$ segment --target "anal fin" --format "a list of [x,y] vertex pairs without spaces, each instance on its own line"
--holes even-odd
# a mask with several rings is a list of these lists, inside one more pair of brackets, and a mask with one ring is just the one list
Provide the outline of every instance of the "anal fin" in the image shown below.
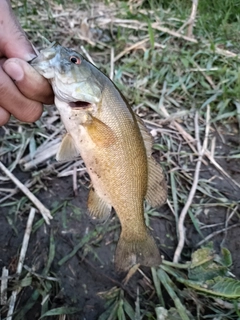
[[147,192],[145,198],[151,207],[157,207],[162,205],[166,202],[167,196],[167,186],[162,168],[161,167],[152,156],[148,158],[148,183]]
[[75,160],[78,156],[79,158],[79,153],[75,145],[74,141],[72,137],[68,132],[63,138],[63,139],[60,146],[56,156],[56,160],[59,161],[70,161]]
[[96,219],[105,220],[109,217],[112,208],[111,205],[107,204],[104,200],[100,198],[93,188],[91,188],[89,193],[88,200],[88,209],[91,216]]

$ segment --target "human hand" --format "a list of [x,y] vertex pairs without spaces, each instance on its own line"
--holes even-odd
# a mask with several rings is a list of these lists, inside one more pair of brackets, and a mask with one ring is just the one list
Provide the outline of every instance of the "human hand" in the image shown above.
[[30,66],[27,62],[33,59],[36,55],[31,45],[13,13],[8,0],[0,0],[0,126],[7,123],[11,114],[20,120],[26,122],[31,122],[35,121],[41,116],[42,110],[42,103],[47,104],[53,103],[53,95],[51,87],[46,79],[41,76],[37,71]]

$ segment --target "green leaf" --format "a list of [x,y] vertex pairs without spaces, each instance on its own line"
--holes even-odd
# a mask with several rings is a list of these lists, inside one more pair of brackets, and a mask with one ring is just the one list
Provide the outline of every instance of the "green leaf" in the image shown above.
[[159,300],[159,303],[164,307],[165,307],[165,303],[162,295],[161,287],[161,283],[158,277],[157,276],[156,268],[152,267],[151,269],[154,286]]
[[191,269],[195,268],[201,265],[206,263],[207,262],[212,261],[214,258],[214,252],[211,248],[205,247],[207,248],[202,248],[195,251],[192,255],[192,260],[190,268]]
[[89,234],[85,235],[79,243],[75,246],[73,250],[59,261],[58,264],[60,266],[62,265],[76,254],[78,250],[79,250],[94,237],[96,236],[96,231],[91,231],[93,232],[89,232]]
[[130,305],[126,299],[124,299],[124,303],[123,307],[124,305],[124,310],[128,316],[131,320],[135,320],[135,314],[134,310],[131,305]]
[[177,307],[178,312],[181,317],[182,320],[190,320],[190,319],[187,314],[187,311],[185,307],[181,302],[174,290],[172,288],[174,285],[172,281],[163,269],[159,269],[157,273],[160,280],[163,285],[172,299],[173,299],[176,309]]
[[228,278],[217,277],[212,280],[206,281],[206,284],[209,291],[211,291],[211,294],[223,297],[230,299],[233,299],[240,298],[240,281],[235,279],[229,278]]
[[154,48],[154,32],[150,21],[148,21],[148,30],[150,42],[152,48]]
[[215,254],[212,247],[205,247],[195,251],[192,255],[192,262],[189,269],[188,276],[190,280],[196,280],[199,282],[209,280],[219,276],[226,276],[227,274],[228,268],[232,263],[231,255],[228,249],[222,248],[222,254],[220,255]]
[[42,317],[50,316],[59,315],[72,314],[76,313],[80,311],[81,310],[73,307],[58,307],[60,308],[56,308],[48,311],[39,318],[40,319],[44,318]]
[[211,280],[207,280],[206,282],[200,282],[188,280],[181,278],[177,278],[177,280],[185,285],[194,289],[197,291],[213,296],[217,296],[222,298],[233,299],[240,298],[240,281],[235,279],[222,277],[218,276]]
[[230,267],[232,264],[232,257],[230,251],[226,248],[221,248],[222,257],[221,261],[224,266]]
[[50,269],[50,268],[55,256],[55,243],[53,235],[53,230],[51,230],[50,239],[49,251],[48,260],[46,265],[43,271],[43,275],[47,275]]
[[99,320],[105,320],[112,319],[116,319],[117,308],[118,306],[118,302],[116,302],[110,306],[107,310],[102,313],[98,319]]
[[19,284],[19,287],[26,287],[31,285],[32,281],[32,277],[27,274],[27,276],[22,279]]

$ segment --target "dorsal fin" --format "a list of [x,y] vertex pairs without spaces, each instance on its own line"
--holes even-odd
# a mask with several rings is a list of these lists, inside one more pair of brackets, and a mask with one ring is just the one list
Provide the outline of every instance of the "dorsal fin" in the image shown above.
[[136,115],[137,122],[143,139],[146,150],[147,155],[148,167],[148,181],[147,192],[145,198],[148,203],[153,207],[157,207],[162,205],[166,202],[167,196],[167,186],[164,175],[163,171],[160,165],[151,155],[152,153],[153,139],[151,135],[140,117]]
[[152,135],[150,133],[146,127],[142,119],[137,115],[135,115],[136,117],[137,122],[143,139],[147,154],[147,157],[150,157],[152,153],[153,139]]
[[157,163],[155,159],[151,156],[148,160],[148,183],[147,192],[145,198],[151,207],[158,207],[162,205],[166,202],[167,198],[167,185],[166,183],[164,174],[162,169],[159,163]]

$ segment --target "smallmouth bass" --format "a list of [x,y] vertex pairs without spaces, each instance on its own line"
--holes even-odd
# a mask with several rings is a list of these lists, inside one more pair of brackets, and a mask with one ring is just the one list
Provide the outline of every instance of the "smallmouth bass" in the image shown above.
[[88,202],[88,208],[91,216],[100,219],[106,219],[110,214],[112,208],[114,208],[119,218],[122,230],[115,254],[116,269],[125,271],[137,263],[146,266],[158,266],[162,261],[156,244],[147,229],[144,219],[144,198],[153,207],[160,206],[166,201],[167,193],[167,188],[162,170],[160,166],[151,155],[152,151],[152,138],[141,119],[131,109],[123,96],[111,80],[76,51],[58,45],[41,51],[39,56],[32,61],[31,65],[41,74],[51,82],[55,96],[55,103],[67,132],[63,139],[56,157],[59,161],[73,160],[80,155],[84,161],[92,183],[92,187],[89,193]]

